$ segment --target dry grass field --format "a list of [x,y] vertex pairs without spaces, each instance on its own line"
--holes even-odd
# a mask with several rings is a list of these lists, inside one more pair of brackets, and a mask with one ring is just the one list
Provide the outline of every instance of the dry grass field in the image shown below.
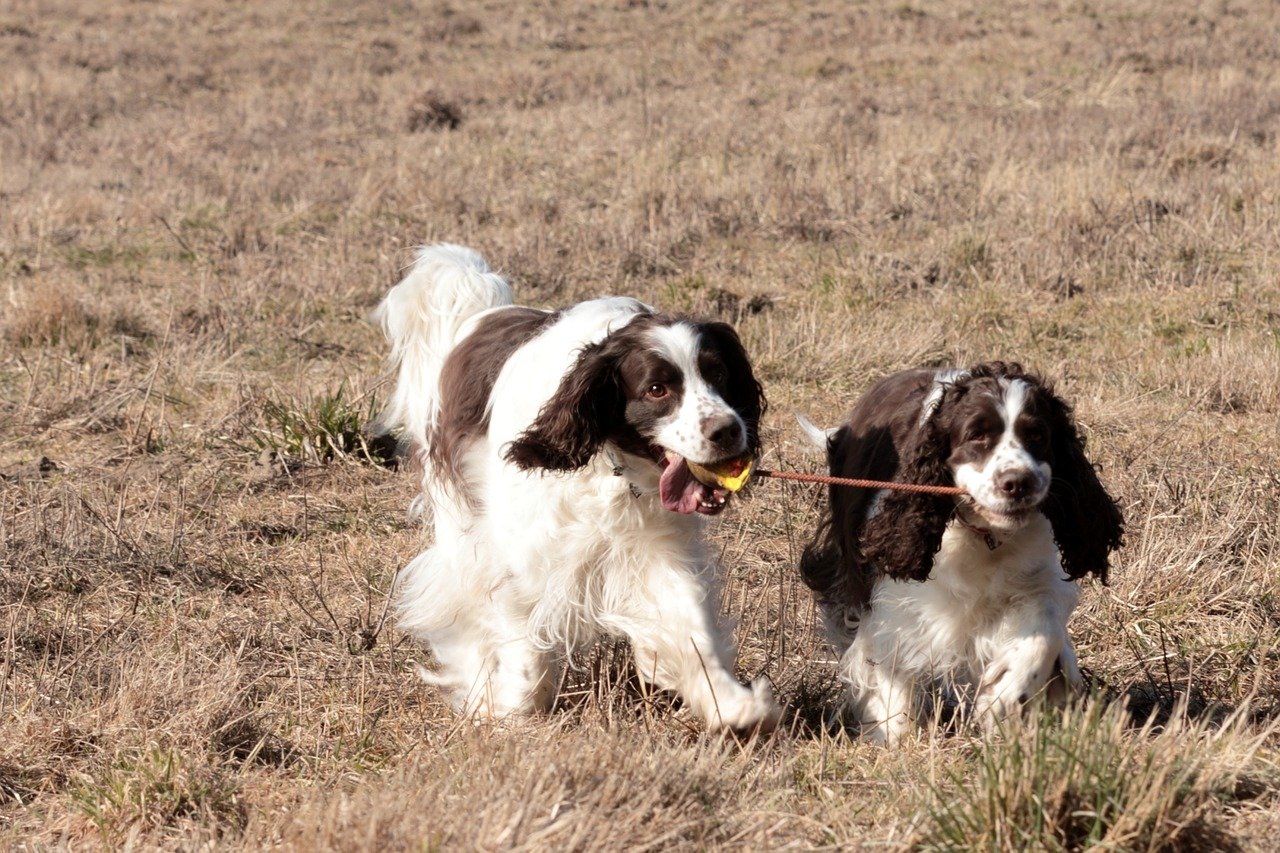
[[[682,848],[1274,849],[1280,824],[1280,39],[1280,7],[1266,0],[985,3],[968,0],[710,4],[655,0],[556,3],[5,0],[0,22],[0,846],[25,848],[545,849]],[[766,465],[817,470],[789,414],[795,409],[831,425],[877,377],[909,365],[1015,358],[1059,379],[1129,520],[1110,586],[1089,583],[1072,625],[1093,698],[986,740],[944,731],[890,751],[859,743],[830,722],[838,690],[795,564],[825,498],[812,487],[761,481],[717,523],[745,676],[768,675],[790,708],[786,732],[765,743],[710,739],[669,700],[637,689],[621,648],[601,647],[568,676],[555,714],[499,729],[460,724],[412,669],[424,656],[383,615],[394,574],[427,537],[405,514],[417,477],[370,461],[359,432],[386,395],[381,336],[363,319],[424,241],[475,245],[537,306],[615,292],[737,323],[769,392]]]

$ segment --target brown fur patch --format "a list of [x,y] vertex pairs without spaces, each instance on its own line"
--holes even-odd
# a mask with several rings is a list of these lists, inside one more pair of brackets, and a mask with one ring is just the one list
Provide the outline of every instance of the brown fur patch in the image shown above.
[[488,427],[489,399],[499,373],[514,351],[538,334],[558,317],[559,313],[523,307],[509,307],[492,313],[482,319],[474,331],[453,350],[445,361],[440,380],[440,416],[428,439],[428,459],[437,476],[460,487],[464,481],[460,471],[461,455],[468,444]]

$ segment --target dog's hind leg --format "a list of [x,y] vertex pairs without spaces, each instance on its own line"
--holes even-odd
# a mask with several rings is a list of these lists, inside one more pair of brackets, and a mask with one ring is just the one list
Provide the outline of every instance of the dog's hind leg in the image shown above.
[[438,544],[419,555],[402,571],[399,599],[400,626],[430,646],[436,669],[419,668],[424,680],[448,691],[453,705],[464,714],[487,719],[550,709],[554,687],[554,657],[536,646],[529,637],[527,609],[521,605],[499,571],[491,568],[481,539],[463,534],[445,538],[450,545]]

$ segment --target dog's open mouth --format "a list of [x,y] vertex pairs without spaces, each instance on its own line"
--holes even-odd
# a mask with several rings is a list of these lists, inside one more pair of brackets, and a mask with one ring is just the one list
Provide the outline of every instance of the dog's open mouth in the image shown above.
[[713,516],[722,511],[732,493],[741,487],[750,472],[751,457],[736,458],[705,466],[691,463],[672,451],[663,451],[655,455],[663,469],[659,482],[659,496],[664,509],[685,514],[696,512]]

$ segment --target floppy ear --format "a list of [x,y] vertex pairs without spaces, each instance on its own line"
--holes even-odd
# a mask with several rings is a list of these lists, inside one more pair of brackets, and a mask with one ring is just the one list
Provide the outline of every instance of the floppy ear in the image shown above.
[[605,341],[587,346],[581,352],[574,367],[566,374],[555,394],[547,401],[531,426],[509,445],[504,457],[522,470],[541,469],[556,471],[573,471],[584,467],[610,434],[616,430],[622,419],[625,401],[617,373],[619,353]]
[[[955,508],[954,499],[946,496],[886,490],[880,499],[878,509],[866,522],[860,538],[861,553],[875,570],[898,580],[925,581],[929,576],[946,527]],[[946,462],[950,454],[949,435],[937,426],[938,418],[934,417],[911,432],[908,442],[899,449],[900,458],[894,480],[901,482],[949,486],[954,485],[952,473]]]
[[713,344],[720,355],[727,373],[724,399],[742,418],[747,428],[748,449],[754,455],[758,455],[760,449],[759,432],[759,420],[768,407],[762,387],[754,375],[750,361],[738,335],[731,325],[721,322],[707,322],[699,324],[699,334]]
[[1042,510],[1051,523],[1055,541],[1059,549],[1063,569],[1070,578],[1077,579],[1092,574],[1106,582],[1110,553],[1121,546],[1123,535],[1123,517],[1118,505],[1102,485],[1093,466],[1085,456],[1085,440],[1079,433],[1070,407],[1046,386],[1039,386],[1037,403],[1051,429],[1052,482]]

